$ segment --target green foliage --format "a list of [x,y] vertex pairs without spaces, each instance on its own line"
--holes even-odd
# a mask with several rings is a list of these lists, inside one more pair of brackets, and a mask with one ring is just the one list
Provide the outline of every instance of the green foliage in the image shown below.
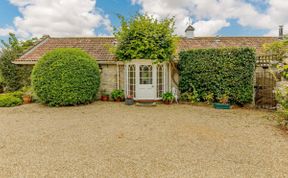
[[282,89],[283,90],[278,89],[275,93],[277,102],[279,103],[282,108],[287,109],[288,109],[288,86]]
[[199,95],[195,87],[191,82],[190,85],[192,89],[192,91],[188,91],[183,93],[181,93],[180,99],[183,101],[194,103],[196,103],[200,101]]
[[172,102],[175,98],[173,94],[171,93],[173,92],[166,92],[162,94],[162,100],[165,102]]
[[215,98],[213,93],[209,92],[208,93],[204,93],[203,96],[203,100],[209,104],[212,104],[214,102]]
[[279,57],[280,62],[287,53],[288,51],[288,40],[286,37],[284,40],[272,42],[273,43],[267,43],[263,45],[263,47],[264,51],[268,54],[277,54]]
[[13,92],[6,93],[6,95],[7,95],[19,98],[20,99],[22,99],[23,93],[22,91],[17,91]]
[[8,39],[8,43],[7,43],[2,40],[1,42],[4,47],[1,52],[0,59],[0,70],[4,85],[6,91],[15,91],[19,89],[23,86],[26,85],[30,85],[30,79],[29,79],[31,71],[32,71],[32,67],[21,67],[14,64],[12,62],[23,54],[23,52],[32,46],[38,40],[35,38],[25,41],[18,41],[18,40],[14,34],[10,34],[9,38]]
[[0,93],[3,93],[4,91],[4,85],[5,87],[4,79],[2,75],[2,73],[0,69]]
[[217,101],[222,104],[229,104],[229,94],[227,93],[223,93],[225,94],[220,95],[217,97]]
[[287,128],[288,128],[288,86],[287,86],[280,89],[276,90],[276,99],[279,105],[278,112],[280,116],[279,121],[278,119],[279,124]]
[[119,60],[144,59],[152,59],[157,61],[155,62],[160,62],[167,61],[173,58],[173,56],[176,50],[176,45],[177,39],[175,35],[173,35],[174,29],[174,19],[166,19],[159,21],[147,15],[137,15],[128,21],[125,20],[124,17],[120,17],[121,22],[121,26],[120,30],[114,33],[115,36],[118,42],[118,44],[115,50],[115,54]]
[[15,91],[21,88],[20,81],[20,76],[17,75],[17,66],[11,62],[17,58],[17,53],[16,53],[12,50],[4,49],[2,54],[0,57],[0,67],[2,76],[4,80],[4,84],[6,92],[7,91]]
[[32,73],[32,83],[33,89],[36,94],[41,102],[47,104],[51,106],[65,106],[83,104],[89,103],[95,100],[99,88],[100,82],[100,75],[98,65],[95,59],[91,57],[85,52],[79,49],[73,49],[67,48],[65,49],[56,49],[50,52],[43,56],[35,66]]
[[284,65],[278,65],[277,68],[278,68],[280,73],[283,77],[284,78],[287,80],[288,80],[288,64]]
[[18,92],[14,92],[3,94],[0,95],[0,107],[11,107],[21,105],[23,103],[22,98],[22,92],[16,91]]
[[256,60],[255,50],[250,48],[219,48],[217,49],[197,49],[180,53],[180,58],[179,67],[180,75],[179,88],[182,93],[194,91],[193,86],[197,89],[198,94],[201,101],[205,101],[205,95],[212,92],[214,96],[219,96],[229,92],[230,103],[241,104],[249,103],[253,101],[253,82]]
[[[278,61],[281,62],[286,56],[288,52],[288,39],[286,36],[285,39],[280,41],[276,41],[272,43],[268,43],[263,45],[263,48],[266,53],[271,54],[275,54],[279,56]],[[282,76],[286,79],[288,79],[288,64],[281,64],[277,66],[277,67]]]
[[116,90],[113,90],[111,94],[111,98],[114,100],[122,100],[120,101],[124,100],[125,96],[124,91],[119,89],[114,89]]

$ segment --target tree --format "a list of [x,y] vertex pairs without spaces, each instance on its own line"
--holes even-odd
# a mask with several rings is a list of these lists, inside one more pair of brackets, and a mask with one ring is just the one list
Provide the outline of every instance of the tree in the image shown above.
[[145,59],[151,59],[157,62],[169,61],[169,60],[173,59],[176,49],[176,45],[177,39],[174,34],[174,18],[167,18],[162,20],[158,20],[154,18],[147,15],[139,15],[139,14],[127,21],[124,17],[120,16],[121,26],[120,30],[114,33],[118,43],[115,51],[116,57],[120,60]]
[[[15,91],[22,87],[23,83],[28,83],[24,80],[28,80],[28,75],[29,77],[32,69],[28,69],[25,67],[18,66],[12,63],[13,61],[14,60],[21,56],[27,49],[34,45],[34,44],[37,40],[37,38],[33,38],[30,40],[23,41],[19,41],[15,35],[15,34],[10,33],[9,35],[8,42],[1,40],[2,46],[3,44],[3,49],[1,50],[0,59],[0,70],[4,85],[5,90],[8,91]],[[26,75],[24,74],[29,73]]]

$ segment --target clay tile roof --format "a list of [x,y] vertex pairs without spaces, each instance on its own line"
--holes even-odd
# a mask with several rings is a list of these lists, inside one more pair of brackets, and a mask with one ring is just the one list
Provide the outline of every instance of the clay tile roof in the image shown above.
[[256,48],[257,55],[262,53],[263,44],[273,42],[279,39],[276,37],[196,37],[191,39],[187,38],[182,38],[179,43],[178,45],[177,52],[194,49],[203,48],[211,48],[232,47],[249,47]]
[[[116,59],[114,55],[109,51],[109,47],[111,47],[115,41],[115,37],[95,37],[63,38],[52,38],[48,37],[44,39],[31,49],[18,59],[13,62],[19,64],[34,64],[46,53],[56,48],[78,48],[82,49],[88,53],[99,61],[115,61]],[[257,53],[260,54],[262,53],[262,47],[264,43],[270,43],[279,39],[275,37],[196,37],[191,39],[185,38],[181,38],[177,48],[177,52],[193,49],[202,48],[208,48],[231,47],[251,47],[256,48]]]
[[34,63],[38,61],[44,54],[54,49],[59,48],[79,48],[85,51],[91,55],[93,57],[99,61],[113,61],[115,60],[114,56],[109,50],[109,48],[113,46],[113,42],[115,41],[115,37],[95,37],[63,38],[52,38],[48,37],[41,42],[36,45],[35,47],[28,51],[22,56],[18,59],[14,61],[14,63],[29,62]]

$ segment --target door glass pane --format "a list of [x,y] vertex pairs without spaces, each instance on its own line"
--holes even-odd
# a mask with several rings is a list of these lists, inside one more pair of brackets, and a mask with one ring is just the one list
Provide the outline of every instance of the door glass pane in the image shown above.
[[153,71],[152,65],[140,65],[140,84],[146,85],[144,84],[151,84],[153,83],[152,76],[152,69]]
[[136,83],[135,72],[135,65],[128,65],[128,95],[133,97],[133,99],[136,95],[135,94],[135,90],[136,86],[135,88]]
[[157,68],[157,97],[160,98],[161,98],[164,91],[164,70],[163,65],[158,65]]

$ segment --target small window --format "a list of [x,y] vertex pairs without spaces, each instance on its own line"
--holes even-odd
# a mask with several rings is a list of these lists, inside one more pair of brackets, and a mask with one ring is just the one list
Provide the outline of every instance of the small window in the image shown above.
[[153,75],[152,77],[153,71],[152,73],[153,69],[152,65],[141,65],[139,69],[140,69],[140,84],[145,85],[152,84],[153,82]]

